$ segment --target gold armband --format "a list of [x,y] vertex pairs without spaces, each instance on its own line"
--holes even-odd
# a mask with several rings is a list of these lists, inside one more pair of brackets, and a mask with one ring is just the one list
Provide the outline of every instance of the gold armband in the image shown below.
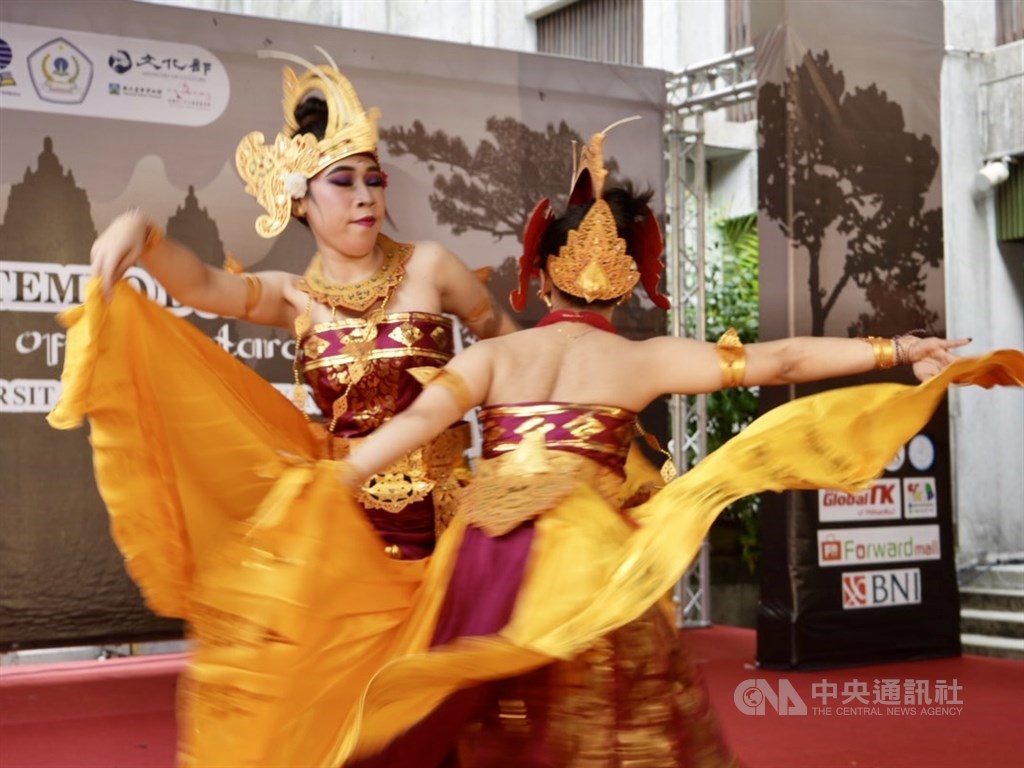
[[259,302],[262,296],[262,282],[258,276],[248,273],[242,273],[240,276],[244,279],[247,285],[247,295],[245,304],[244,313],[240,315],[240,319],[248,319],[251,313],[255,308]]
[[468,324],[473,324],[483,319],[493,312],[493,300],[489,292],[484,299],[463,319]]
[[465,413],[473,407],[474,403],[467,384],[460,374],[443,367],[425,386],[440,385],[449,391],[454,397],[461,412]]
[[730,328],[716,341],[716,352],[721,367],[723,388],[739,387],[743,382],[746,362],[743,344],[734,328]]
[[874,353],[876,369],[888,369],[893,367],[897,361],[896,356],[897,352],[895,343],[892,339],[872,336],[867,337],[858,337],[862,340],[870,344]]

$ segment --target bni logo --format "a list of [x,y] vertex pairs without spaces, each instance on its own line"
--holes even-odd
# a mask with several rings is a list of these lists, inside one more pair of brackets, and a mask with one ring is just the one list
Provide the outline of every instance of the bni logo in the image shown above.
[[738,710],[746,715],[763,716],[767,714],[769,707],[780,715],[807,715],[806,705],[791,683],[785,679],[779,679],[777,691],[766,679],[747,679],[738,684],[734,690],[734,703]]
[[842,573],[842,606],[844,610],[916,604],[920,604],[922,597],[920,568],[912,568]]

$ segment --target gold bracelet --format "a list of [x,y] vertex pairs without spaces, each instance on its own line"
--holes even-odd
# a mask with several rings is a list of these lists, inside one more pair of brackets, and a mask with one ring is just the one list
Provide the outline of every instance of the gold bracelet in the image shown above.
[[897,366],[905,365],[909,362],[908,351],[901,342],[899,336],[894,336],[892,339],[894,351],[894,365]]
[[893,339],[871,336],[857,338],[870,344],[874,353],[876,369],[888,369],[893,367],[896,363],[896,347]]
[[258,276],[248,273],[242,273],[241,276],[245,281],[247,285],[247,295],[245,304],[244,313],[239,317],[242,319],[248,319],[251,313],[255,308],[259,302],[262,296],[262,282]]
[[729,328],[716,342],[715,350],[721,367],[723,388],[730,388],[742,385],[745,371],[746,359],[743,344],[734,328]]

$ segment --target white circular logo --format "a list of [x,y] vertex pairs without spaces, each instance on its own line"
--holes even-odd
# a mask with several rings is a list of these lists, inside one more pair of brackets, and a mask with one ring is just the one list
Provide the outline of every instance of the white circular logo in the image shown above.
[[908,448],[908,455],[911,465],[916,469],[920,471],[924,471],[928,470],[933,466],[935,458],[935,449],[933,441],[928,437],[924,435],[917,435],[910,442]]
[[901,446],[897,453],[890,462],[886,465],[885,470],[889,472],[896,472],[903,466],[906,456],[906,450],[905,446]]

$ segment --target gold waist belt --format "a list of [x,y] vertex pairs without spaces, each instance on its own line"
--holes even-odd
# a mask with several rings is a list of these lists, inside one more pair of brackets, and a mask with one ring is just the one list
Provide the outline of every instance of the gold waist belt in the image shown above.
[[526,436],[514,450],[491,459],[479,461],[473,483],[458,492],[457,501],[467,523],[481,529],[491,538],[504,535],[521,524],[557,506],[580,485],[588,485],[611,505],[618,507],[622,502],[623,478],[610,469],[582,455],[547,449],[540,431]]
[[[430,443],[414,450],[381,472],[368,478],[357,493],[357,499],[364,507],[398,513],[411,504],[431,496],[435,506],[435,528],[440,532],[447,524],[453,510],[452,494],[461,487],[470,474],[464,453],[471,445],[470,424],[460,422],[445,431]],[[332,437],[329,452],[333,458],[344,458],[363,438],[350,438]]]

